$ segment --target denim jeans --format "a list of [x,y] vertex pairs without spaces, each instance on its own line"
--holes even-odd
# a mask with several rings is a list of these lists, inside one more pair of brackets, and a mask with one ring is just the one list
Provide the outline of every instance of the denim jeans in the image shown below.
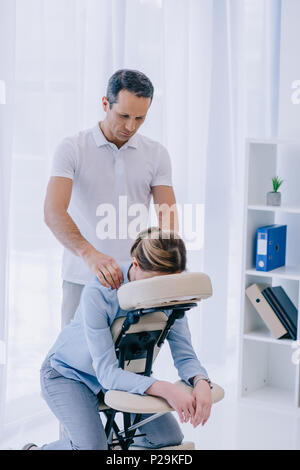
[[[41,450],[107,450],[107,441],[104,429],[98,409],[98,397],[82,382],[64,377],[51,367],[49,356],[47,357],[41,367],[41,385],[42,393],[48,405],[63,426],[68,436],[53,442],[42,446],[37,449]],[[139,428],[139,432],[147,435],[143,437],[135,438],[134,444],[150,448],[157,448],[172,445],[178,445],[182,442],[183,436],[177,421],[171,413],[166,414]],[[150,415],[143,415],[144,419]]]

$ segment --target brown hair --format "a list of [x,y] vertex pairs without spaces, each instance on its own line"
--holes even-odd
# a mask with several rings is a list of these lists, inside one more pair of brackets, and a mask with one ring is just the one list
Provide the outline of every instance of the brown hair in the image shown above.
[[186,249],[183,241],[178,234],[171,230],[169,231],[164,231],[158,227],[151,227],[140,232],[132,246],[130,251],[130,255],[136,257],[141,270],[146,271],[152,271],[168,273],[172,274],[178,271],[184,271],[186,268]]

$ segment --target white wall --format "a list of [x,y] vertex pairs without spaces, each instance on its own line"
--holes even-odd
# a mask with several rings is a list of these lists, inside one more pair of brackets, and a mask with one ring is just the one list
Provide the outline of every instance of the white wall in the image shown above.
[[[284,139],[300,141],[300,63],[299,59],[300,53],[300,0],[282,0],[281,28],[280,73],[279,102],[279,122],[278,133],[280,138]],[[299,206],[299,198],[297,190],[299,184],[300,174],[300,156],[298,152],[299,147],[289,146],[280,150],[282,166],[278,171],[284,179],[281,191],[283,205],[286,201]],[[287,264],[297,265],[299,270],[300,260],[299,235],[300,231],[300,217],[291,217],[283,223],[287,223],[287,255]],[[292,84],[298,80],[298,89],[292,90]],[[294,104],[292,101],[293,94],[298,104]]]
[[[287,139],[293,139],[300,138],[300,59],[299,61],[300,51],[300,0],[282,0],[281,38],[280,79],[279,112],[279,137]],[[291,99],[293,94],[292,85],[297,79],[299,83],[298,91],[294,90],[294,96],[298,100],[299,104],[293,104]]]

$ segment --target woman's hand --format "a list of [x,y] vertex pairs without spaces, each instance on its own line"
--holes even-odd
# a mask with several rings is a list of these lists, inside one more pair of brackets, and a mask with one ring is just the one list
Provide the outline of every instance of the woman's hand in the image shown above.
[[187,392],[181,389],[177,386],[170,383],[167,391],[167,395],[166,399],[171,406],[177,411],[180,422],[182,423],[190,421],[192,422],[193,417],[195,413],[194,404],[194,398]]
[[145,392],[150,395],[159,396],[165,399],[174,410],[177,411],[179,419],[181,423],[191,421],[195,413],[194,404],[194,397],[190,394],[179,387],[169,382],[165,381],[155,381]]
[[212,396],[210,387],[208,383],[204,380],[199,380],[194,388],[192,395],[194,403],[195,412],[191,420],[191,424],[196,428],[202,421],[202,427],[206,423],[209,418],[211,410],[212,402]]

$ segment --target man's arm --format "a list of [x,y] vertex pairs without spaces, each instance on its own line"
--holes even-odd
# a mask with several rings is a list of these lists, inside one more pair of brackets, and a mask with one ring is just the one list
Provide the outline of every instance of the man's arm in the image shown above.
[[70,202],[72,190],[72,179],[61,177],[51,177],[48,184],[44,206],[44,221],[59,241],[68,249],[76,255],[81,257],[91,246],[81,234],[79,230],[67,211]]
[[72,191],[72,178],[52,176],[49,181],[44,204],[44,221],[59,241],[69,250],[76,255],[82,258],[88,266],[90,270],[96,274],[102,284],[106,287],[118,288],[123,279],[122,273],[115,260],[111,257],[101,253],[94,248],[81,234],[78,228],[70,216],[67,211],[70,202]]
[[168,230],[173,230],[178,233],[179,232],[178,211],[177,213],[176,201],[174,191],[172,186],[159,185],[157,186],[153,186],[152,189],[153,200],[160,228]]

